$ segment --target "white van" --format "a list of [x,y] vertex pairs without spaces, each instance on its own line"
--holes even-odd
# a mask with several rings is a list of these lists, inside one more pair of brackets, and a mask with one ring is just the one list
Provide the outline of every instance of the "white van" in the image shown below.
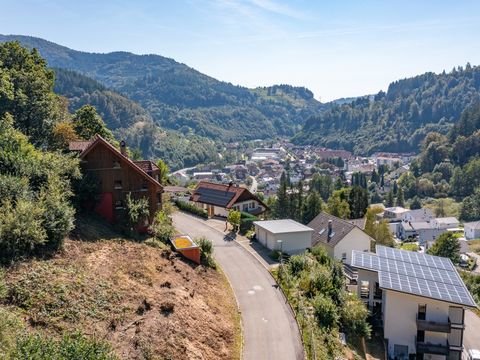
[[466,360],[480,360],[480,350],[475,349],[471,349],[467,351],[467,356]]

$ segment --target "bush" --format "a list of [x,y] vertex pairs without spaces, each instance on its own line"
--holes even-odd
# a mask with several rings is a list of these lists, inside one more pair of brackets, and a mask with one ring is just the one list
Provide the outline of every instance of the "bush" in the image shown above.
[[319,325],[328,329],[336,327],[338,323],[340,318],[337,309],[337,307],[331,299],[327,297],[322,294],[320,294],[315,297],[313,301],[314,313],[316,319]]
[[208,219],[208,213],[203,209],[197,207],[189,203],[177,200],[176,199],[175,204],[180,210],[187,212],[205,219]]
[[161,241],[167,243],[174,234],[175,230],[172,224],[171,220],[166,213],[162,211],[158,211],[155,215],[154,220],[152,224],[149,228],[152,234],[156,239]]
[[23,329],[22,324],[19,318],[15,316],[7,310],[0,308],[0,359],[10,359],[10,354],[14,351],[16,344],[17,338],[20,334]]
[[357,297],[353,295],[349,295],[345,302],[344,306],[341,307],[341,321],[344,331],[352,336],[365,337],[370,338],[371,328],[367,321],[368,314],[368,310],[361,300]]
[[227,220],[233,227],[234,231],[237,231],[240,225],[241,221],[241,215],[239,211],[231,210],[230,210],[228,214]]
[[84,336],[78,333],[64,335],[61,340],[54,340],[50,337],[46,337],[36,334],[26,334],[20,337],[17,341],[16,348],[11,356],[12,359],[34,359],[65,360],[75,359],[90,360],[110,360],[117,359],[109,345],[104,342]]
[[0,260],[4,262],[16,259],[22,256],[32,254],[35,248],[47,242],[47,234],[45,229],[42,225],[44,209],[33,202],[26,200],[18,199],[15,206],[11,201],[4,201],[0,207]]
[[126,198],[126,210],[127,220],[130,232],[133,233],[135,227],[139,225],[142,221],[146,219],[150,215],[148,200],[143,197],[139,199],[134,199],[129,192]]
[[213,245],[212,241],[204,237],[202,237],[198,239],[195,239],[195,243],[199,246],[201,254],[201,262],[205,265],[214,268],[216,267],[213,257]]
[[251,214],[245,212],[241,212],[240,226],[239,230],[240,234],[245,234],[253,228],[253,222],[255,221],[259,221],[257,217]]
[[293,276],[297,276],[303,271],[307,268],[308,264],[307,258],[303,255],[295,255],[291,256],[288,263],[288,267],[289,271]]

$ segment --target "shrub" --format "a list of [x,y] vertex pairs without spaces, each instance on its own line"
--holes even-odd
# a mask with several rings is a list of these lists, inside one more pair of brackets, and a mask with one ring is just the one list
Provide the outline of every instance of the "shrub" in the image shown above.
[[245,212],[241,212],[240,226],[239,231],[241,234],[245,234],[253,228],[253,222],[258,220],[259,219],[255,216],[251,214]]
[[18,318],[8,311],[4,309],[0,308],[0,359],[10,359],[10,354],[14,351],[16,344],[17,338],[22,330],[22,324],[19,318]]
[[195,243],[199,246],[201,254],[201,260],[204,265],[214,268],[216,267],[215,263],[213,259],[213,245],[212,241],[204,237],[202,237],[198,239],[195,239]]
[[325,248],[321,246],[314,246],[310,251],[311,253],[317,261],[319,263],[323,265],[331,265],[332,261],[332,259],[328,254]]
[[208,214],[205,210],[183,201],[175,200],[175,205],[181,210],[192,214],[200,217],[206,219],[208,218]]
[[233,227],[235,232],[236,231],[237,231],[240,225],[241,221],[241,215],[239,211],[231,210],[230,210],[228,214],[227,220]]
[[371,328],[367,321],[368,314],[368,310],[361,300],[357,297],[353,295],[349,295],[344,304],[341,308],[341,323],[343,327],[344,331],[351,335],[361,337],[365,337],[370,338]]
[[139,199],[134,199],[129,192],[126,198],[126,209],[127,221],[129,226],[129,230],[133,233],[134,228],[142,221],[149,217],[149,207],[148,200],[143,197]]
[[318,323],[321,327],[330,328],[336,327],[338,323],[340,318],[336,306],[331,299],[321,294],[319,294],[314,298],[313,302],[314,314],[316,319]]
[[0,260],[4,261],[12,260],[24,255],[31,254],[36,247],[44,244],[47,240],[47,233],[42,224],[44,209],[33,202],[26,200],[18,199],[15,206],[11,201],[4,201],[0,207]]
[[108,344],[93,338],[89,338],[79,333],[71,333],[63,336],[61,340],[54,340],[50,337],[46,337],[36,334],[26,334],[20,337],[17,341],[16,348],[11,357],[13,359],[40,359],[63,360],[77,359],[88,360],[112,360],[117,358]]
[[45,209],[42,216],[43,222],[42,221],[48,240],[47,246],[52,250],[57,250],[62,246],[65,237],[74,227],[74,220],[75,212],[69,201],[72,194],[68,186],[55,177],[51,177],[48,181],[47,185],[40,193],[39,205]]
[[289,271],[293,276],[297,276],[303,271],[307,268],[308,264],[306,256],[302,255],[295,255],[291,256],[288,263],[288,267]]
[[176,229],[172,226],[172,222],[168,215],[162,211],[158,211],[155,215],[154,221],[150,227],[151,232],[155,238],[165,243],[167,243],[174,234]]

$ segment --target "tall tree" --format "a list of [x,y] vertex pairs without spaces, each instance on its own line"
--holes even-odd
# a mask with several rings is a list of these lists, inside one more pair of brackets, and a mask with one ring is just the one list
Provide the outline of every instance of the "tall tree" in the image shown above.
[[24,48],[17,42],[7,42],[0,45],[0,119],[8,112],[14,117],[14,126],[27,136],[34,145],[45,145],[49,143],[52,128],[58,118],[58,105],[57,96],[53,93],[54,75],[52,70],[48,69],[46,63],[40,56],[37,50],[28,50]]
[[332,215],[344,219],[348,219],[350,216],[350,210],[349,203],[343,198],[342,194],[342,190],[336,190],[329,199],[327,206],[327,211]]
[[281,176],[280,181],[279,188],[277,192],[277,199],[275,203],[274,213],[274,217],[279,219],[283,219],[288,217],[289,213],[289,203],[287,191],[287,183],[286,174],[284,171]]
[[399,186],[397,191],[396,206],[403,207],[405,206],[405,202],[403,192],[403,190],[401,186]]
[[89,105],[85,105],[78,109],[75,113],[73,119],[74,128],[77,134],[82,138],[86,140],[90,140],[93,136],[97,134],[103,137],[108,140],[113,140],[113,136],[111,132],[107,128],[101,117],[98,114],[96,110],[93,106]]
[[435,242],[431,248],[427,250],[428,254],[444,257],[450,258],[454,264],[458,264],[460,260],[460,244],[458,240],[454,234],[448,232],[439,236],[439,237]]
[[322,202],[321,198],[317,192],[315,191],[310,191],[306,199],[306,201],[304,205],[303,218],[303,219],[302,223],[307,224],[317,216],[322,210]]
[[348,200],[350,211],[350,216],[352,219],[361,218],[365,215],[368,205],[368,191],[362,187],[358,186],[353,186],[350,190]]
[[394,205],[394,199],[393,190],[390,190],[387,195],[386,204],[387,207],[393,207]]
[[159,169],[159,180],[162,185],[166,185],[168,182],[168,175],[170,170],[169,169],[168,165],[161,159],[160,158],[157,162],[157,166]]
[[412,210],[421,209],[422,207],[422,205],[418,196],[415,196],[412,200],[411,204],[410,205],[410,209]]

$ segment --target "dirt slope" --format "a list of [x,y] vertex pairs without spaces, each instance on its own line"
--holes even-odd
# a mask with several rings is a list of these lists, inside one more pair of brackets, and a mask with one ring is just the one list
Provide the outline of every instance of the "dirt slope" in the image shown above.
[[141,244],[126,241],[108,240],[97,242],[85,242],[68,240],[63,251],[50,260],[35,260],[19,264],[6,272],[8,296],[3,306],[20,313],[32,329],[56,335],[69,330],[79,330],[86,334],[99,337],[111,343],[120,358],[129,359],[227,359],[238,358],[239,340],[238,315],[233,295],[223,275],[214,270],[189,264],[168,251],[157,249]]

